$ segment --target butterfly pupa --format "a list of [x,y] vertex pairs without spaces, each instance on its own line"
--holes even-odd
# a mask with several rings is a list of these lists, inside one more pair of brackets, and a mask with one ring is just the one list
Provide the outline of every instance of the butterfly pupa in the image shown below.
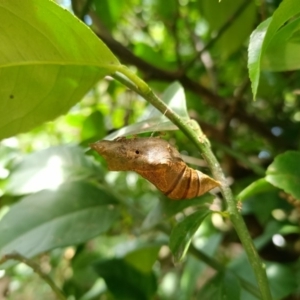
[[172,146],[166,141],[159,138],[152,137],[148,138],[130,138],[132,139],[120,138],[112,141],[102,140],[90,145],[92,149],[96,150],[107,162],[109,171],[134,171],[152,183],[163,193],[168,197],[175,200],[184,199],[190,199],[201,195],[216,187],[220,186],[220,183],[207,175],[186,165],[176,148]]

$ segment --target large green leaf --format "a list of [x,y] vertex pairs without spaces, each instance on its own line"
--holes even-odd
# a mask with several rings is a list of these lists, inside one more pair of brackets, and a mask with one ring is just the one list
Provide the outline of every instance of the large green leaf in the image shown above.
[[1,83],[0,92],[0,139],[24,132],[42,123],[68,111],[75,103],[79,101],[90,88],[102,77],[113,72],[120,63],[110,51],[92,32],[89,28],[69,12],[56,5],[53,1],[45,0],[33,0],[21,1],[1,0],[0,5],[0,79]]
[[37,192],[43,189],[54,189],[64,182],[74,180],[83,179],[95,174],[99,177],[101,174],[101,169],[94,164],[90,158],[85,155],[81,148],[77,147],[57,146],[58,147],[53,147],[37,152],[31,153],[13,167],[10,175],[6,189],[6,192],[13,195],[22,195]]
[[[268,55],[277,49],[273,48],[277,46],[282,42],[282,38],[286,38],[290,35],[294,33],[292,26],[287,29],[283,28],[289,24],[282,26],[293,17],[297,15],[300,11],[299,0],[284,0],[281,4],[272,17],[262,22],[252,34],[250,38],[248,60],[248,64],[249,74],[252,84],[252,91],[255,98],[259,82],[261,67],[262,59],[266,53],[268,46]],[[276,54],[275,55],[277,59],[281,55],[286,56],[289,52],[284,53]],[[285,31],[277,37],[276,35],[279,29]],[[281,71],[283,68],[282,61],[287,58],[280,58],[281,64]],[[267,58],[266,58],[265,65],[272,66],[271,62],[267,63]],[[285,41],[285,45],[281,45],[281,49],[286,46],[287,39]],[[298,47],[294,47],[292,51],[297,51]],[[298,52],[293,54],[294,58]],[[270,58],[271,61],[274,61],[274,58]],[[273,45],[270,43],[274,39]],[[287,64],[284,66],[287,67]]]
[[105,191],[87,183],[78,181],[78,182],[65,183],[56,190],[44,190],[26,197],[10,208],[7,214],[0,220],[0,256],[14,252],[17,252],[27,257],[31,257],[54,248],[77,244],[88,240],[109,229],[118,216],[118,211],[112,204],[116,203],[115,198]]
[[277,156],[272,164],[268,167],[267,172],[266,180],[273,185],[284,190],[285,192],[290,194],[297,199],[300,199],[300,170],[299,166],[300,158],[300,151],[288,151],[283,154]]
[[152,297],[157,288],[156,280],[153,272],[142,272],[132,266],[123,260],[121,259],[112,259],[110,260],[106,260],[99,262],[95,265],[95,269],[99,276],[103,277],[110,291],[115,297],[115,299],[126,300],[143,300],[152,299]]
[[207,208],[196,212],[188,216],[174,227],[171,233],[169,245],[172,252],[176,261],[179,261],[184,258],[190,244],[193,236],[203,221],[210,212]]

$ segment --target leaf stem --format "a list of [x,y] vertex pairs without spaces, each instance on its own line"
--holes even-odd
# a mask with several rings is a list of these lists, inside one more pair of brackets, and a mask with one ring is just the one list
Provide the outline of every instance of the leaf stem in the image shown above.
[[42,271],[38,264],[37,264],[31,260],[28,259],[22,255],[17,253],[10,253],[12,254],[7,254],[3,256],[0,260],[0,265],[9,260],[15,260],[23,263],[32,268],[34,272],[35,272],[50,286],[52,290],[55,294],[57,298],[57,299],[62,300],[67,300],[67,299],[62,292],[56,285],[52,279],[46,274]]
[[237,208],[235,201],[224,174],[220,165],[212,151],[208,140],[201,130],[198,124],[192,120],[184,120],[171,109],[159,98],[155,94],[145,82],[132,72],[125,66],[121,65],[117,70],[124,75],[136,86],[136,90],[139,94],[160,111],[182,131],[196,146],[207,163],[215,179],[221,183],[221,191],[224,198],[227,203],[227,208],[230,219],[243,245],[248,257],[250,263],[253,269],[259,288],[261,295],[261,299],[266,300],[270,300],[272,299],[266,274],[265,266],[262,263],[252,241],[243,219]]

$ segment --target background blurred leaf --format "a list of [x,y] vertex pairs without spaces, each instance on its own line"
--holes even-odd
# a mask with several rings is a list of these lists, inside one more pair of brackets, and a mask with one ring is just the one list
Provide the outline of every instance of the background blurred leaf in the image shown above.
[[300,193],[299,189],[300,183],[300,169],[297,167],[299,163],[300,159],[300,152],[296,151],[288,151],[283,154],[277,156],[272,164],[268,167],[267,172],[266,180],[273,185],[284,190],[286,193],[290,194],[294,197],[299,200],[300,198]]
[[0,48],[1,55],[0,62],[0,81],[2,82],[0,90],[1,107],[0,114],[0,139],[24,132],[44,122],[52,119],[66,112],[83,97],[86,92],[101,78],[108,74],[112,73],[119,62],[106,46],[81,22],[68,12],[51,1],[30,0],[26,2],[2,1],[0,8],[1,29],[0,34],[1,43]]
[[268,278],[270,278],[271,286],[273,297],[279,299],[283,299],[287,296],[294,290],[298,287],[299,282],[297,276],[295,276],[295,270],[292,266],[280,264],[272,262],[268,263],[267,261],[266,265]]
[[99,16],[107,28],[113,29],[116,25],[115,20],[119,20],[127,6],[129,8],[131,7],[125,2],[121,2],[117,0],[104,0],[102,1],[95,1],[94,3],[96,11],[96,12]]
[[[158,255],[158,253],[162,245],[161,243],[157,243],[157,244],[153,242],[154,243],[148,244],[140,245],[133,249],[124,256],[124,261],[125,261],[134,267],[138,270],[145,273],[146,272],[151,272],[154,264],[157,259]],[[143,264],[140,264],[142,260]]]
[[121,259],[112,259],[99,262],[95,264],[95,269],[99,276],[103,277],[110,291],[116,299],[125,300],[145,300],[150,299],[155,292],[157,287],[156,279],[153,272],[141,272],[128,263]]
[[256,18],[256,10],[254,2],[249,2],[242,0],[228,0],[224,1],[212,0],[203,0],[198,2],[204,17],[210,25],[209,28],[212,33],[218,32],[226,23],[230,21],[235,12],[243,5],[244,9],[232,23],[229,26],[219,39],[216,42],[214,46],[214,50],[225,58],[227,57],[241,47],[248,37],[253,29]]
[[81,137],[84,142],[85,145],[89,142],[99,139],[103,138],[104,137],[106,133],[104,123],[104,118],[102,113],[97,110],[93,112],[83,121],[82,126]]
[[230,299],[240,299],[241,288],[236,276],[230,271],[226,271],[218,274],[208,281],[201,291],[199,293],[197,299],[206,300],[217,299],[215,300]]
[[70,181],[87,178],[92,175],[101,176],[101,169],[93,163],[91,159],[85,155],[81,148],[75,147],[58,146],[56,147],[51,147],[45,150],[35,152],[24,157],[24,159],[15,165],[12,169],[6,189],[6,192],[13,195],[19,195],[37,192],[44,189],[56,189],[58,186],[66,181]]
[[57,189],[52,191],[48,190],[44,190],[26,197],[10,208],[7,214],[0,220],[0,256],[13,252],[17,252],[27,257],[32,257],[45,251],[48,251],[56,247],[63,247],[84,242],[108,230],[118,217],[118,210],[112,205],[116,203],[116,199],[105,191],[90,184],[78,181],[63,184]]

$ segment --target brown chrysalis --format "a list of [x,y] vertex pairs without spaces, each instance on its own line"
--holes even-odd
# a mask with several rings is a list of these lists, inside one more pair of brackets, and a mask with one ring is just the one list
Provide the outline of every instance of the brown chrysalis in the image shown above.
[[168,197],[175,200],[184,199],[190,199],[199,196],[220,185],[220,183],[199,171],[188,167],[181,157],[179,152],[165,140],[158,138],[131,138],[133,139],[120,138],[112,141],[102,140],[90,145],[96,151],[107,161],[109,171],[134,171],[152,183],[162,192]]

